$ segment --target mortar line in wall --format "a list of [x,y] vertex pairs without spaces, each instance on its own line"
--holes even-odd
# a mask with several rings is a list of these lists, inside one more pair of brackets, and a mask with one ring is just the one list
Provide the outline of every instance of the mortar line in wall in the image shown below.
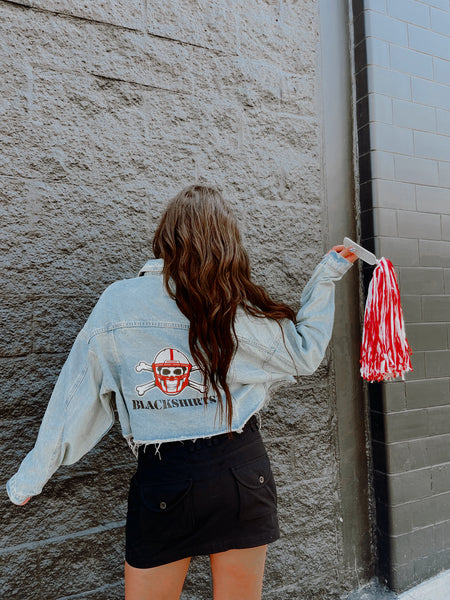
[[30,351],[22,351],[24,352],[18,351],[10,354],[6,352],[1,354],[0,359],[1,362],[1,359],[6,359],[23,358],[29,356],[35,355],[36,354],[33,349]]
[[123,521],[114,522],[67,534],[48,538],[43,540],[39,540],[32,542],[28,542],[0,549],[0,556],[7,555],[17,551],[28,550],[32,550],[52,544],[78,538],[105,532],[111,530],[120,528],[125,526],[126,520],[121,520]]
[[[386,476],[394,476],[403,475],[416,472],[432,469],[436,467],[440,467],[450,465],[450,460],[443,462],[435,463],[422,467],[408,469],[404,471],[394,472],[394,473],[382,471],[378,469],[374,469],[378,474]],[[438,492],[431,495],[438,495],[444,493],[450,493],[448,492]],[[399,504],[404,504],[408,502],[403,502]],[[416,499],[411,502],[417,501],[419,499]],[[403,441],[399,443],[404,443]],[[424,438],[421,438],[422,441]]]
[[389,533],[388,536],[393,539],[398,539],[404,536],[408,536],[413,535],[418,532],[421,531],[428,529],[433,528],[441,522],[437,522],[439,523],[431,523],[427,525],[421,527],[417,527],[413,528],[409,531],[407,531],[403,533],[399,533],[395,534]]
[[[436,33],[442,37],[446,37],[445,35],[438,32],[433,31],[430,26],[426,26],[416,23],[412,23],[400,17],[394,16],[390,14],[386,14],[386,16],[393,21],[399,22],[411,26],[419,28],[426,31],[431,31],[434,33]],[[367,12],[377,13],[379,14],[383,14],[385,13],[380,13],[371,7],[372,8],[363,9]],[[382,41],[387,41],[383,38],[374,35],[366,37],[373,37],[378,39]],[[395,44],[404,48],[408,48],[409,47],[402,44]],[[409,43],[409,38],[407,39],[408,43]],[[417,1],[421,0],[414,0]]]
[[0,176],[3,177],[20,178],[24,179],[35,180],[36,178],[32,176],[20,175],[21,176],[15,175],[13,175],[5,173],[0,172]]
[[5,360],[9,360],[12,358],[21,358],[25,357],[36,358],[43,358],[43,357],[52,359],[59,358],[64,359],[67,355],[69,348],[65,351],[59,351],[54,353],[46,352],[38,353],[34,352],[30,352],[25,354],[16,354],[4,356],[0,356],[0,363]]
[[150,32],[146,32],[146,35],[159,39],[162,39],[173,42],[183,45],[187,45],[196,48],[207,50],[215,53],[221,56],[239,56],[237,53],[231,54],[221,51],[220,49],[206,46],[192,42],[181,40],[167,36]]
[[[421,411],[428,410],[432,408],[439,408],[446,407],[450,405],[450,404],[427,406],[415,408],[407,408],[400,410],[379,411],[371,409],[372,413],[381,415],[388,414],[389,416],[393,415],[409,413],[410,414]],[[387,443],[397,443],[399,440],[397,440],[394,442],[384,442]],[[435,437],[428,435],[423,438]],[[408,440],[401,440],[399,441],[410,441]],[[413,438],[416,439],[423,439],[422,438]],[[428,379],[423,380],[428,382]],[[435,378],[438,379],[444,379],[442,378]],[[446,349],[442,351],[447,351]]]
[[[448,267],[444,267],[440,265],[436,265],[432,266],[428,265],[406,266],[399,265],[398,268],[401,269],[415,269],[419,268],[422,270],[440,269],[444,272],[444,269],[448,269]],[[444,293],[438,294],[432,294],[414,293],[408,295],[422,295],[427,297],[430,296],[447,296],[449,295]],[[411,210],[407,212],[422,212],[428,214],[440,214],[435,212],[423,211]],[[428,241],[444,242],[447,240],[429,240]],[[413,239],[411,238],[402,238],[405,239]],[[384,208],[382,207],[374,207],[377,208]],[[429,379],[428,378],[420,378],[423,379]]]
[[59,292],[51,293],[38,293],[34,292],[29,294],[26,292],[18,294],[16,290],[13,294],[4,293],[0,293],[0,299],[9,299],[12,297],[16,298],[26,296],[28,300],[38,300],[52,298],[78,299],[89,300],[95,300],[95,294],[87,293],[63,293]]
[[313,478],[307,479],[301,479],[301,480],[294,483],[281,486],[280,485],[278,489],[283,492],[284,491],[288,491],[296,489],[300,485],[308,484],[309,483],[314,482],[331,481],[329,480],[335,481],[329,476],[324,476],[322,477]]
[[73,20],[96,23],[110,26],[115,28],[144,34],[146,32],[140,29],[117,24],[97,19],[89,18],[60,11],[56,11],[20,3],[13,0],[0,0],[1,4],[10,4],[19,7],[24,10],[30,10],[34,12],[51,14],[60,17]]
[[95,23],[112,27],[118,29],[133,32],[155,38],[177,43],[181,45],[186,45],[192,47],[203,49],[213,52],[221,56],[238,56],[238,54],[229,54],[217,48],[210,47],[195,43],[159,34],[153,33],[144,29],[128,26],[92,18],[84,17],[80,15],[76,15],[60,11],[56,11],[20,3],[13,0],[0,0],[0,3],[13,5],[19,7],[24,10],[31,10],[35,12],[52,14],[65,19],[86,22]]
[[[294,439],[299,438],[300,438],[300,436],[299,432],[293,432],[290,434],[288,434],[284,436],[272,437],[267,437],[266,436],[265,441],[268,445],[281,442],[288,442],[288,443]],[[264,423],[263,425],[263,429],[262,430],[264,434]]]
[[[422,158],[426,160],[446,162],[450,162],[442,159],[431,158],[427,156],[424,157],[419,155],[411,155],[411,153],[397,152],[392,150],[388,150],[375,148],[370,149],[359,156],[364,156],[370,152],[376,150],[393,154],[417,158]],[[405,130],[412,131],[410,127],[396,123],[392,123],[373,117],[369,117],[369,119],[362,125],[358,127],[358,131],[364,128],[367,124],[378,123]],[[448,138],[448,136],[437,131],[433,131],[428,128],[420,129],[420,123],[417,123],[418,127],[413,130],[419,132],[439,136],[443,138]],[[378,92],[371,92],[362,98],[367,98],[372,95],[383,96],[391,100],[389,96],[376,93]],[[418,104],[411,101],[397,98],[393,99],[410,104]],[[424,106],[430,109],[430,105],[420,104]]]
[[82,592],[67,596],[60,597],[56,600],[74,600],[78,598],[84,598],[104,591],[113,590],[114,588],[123,587],[123,580],[116,583],[110,584],[106,584],[100,587],[90,590]]
[[[369,152],[374,151],[380,151],[393,154],[416,158],[422,158],[425,160],[445,162],[450,162],[444,159],[440,159],[425,157],[414,155],[402,153],[390,150],[385,150],[376,148],[372,148],[372,149],[365,153],[360,155],[361,157]],[[406,130],[411,131],[411,128],[406,126],[394,123],[390,123],[376,118],[369,118],[366,124],[369,123],[379,123],[385,125],[389,125],[397,128]],[[432,135],[438,135],[445,138],[449,136],[440,133],[436,131],[432,131],[428,128],[420,129],[420,123],[417,123],[418,128],[413,130],[423,133],[426,133]],[[398,100],[412,104],[414,103],[408,100],[399,99],[395,98],[394,100]],[[359,126],[358,131],[359,131],[366,125],[364,125],[360,127]],[[429,107],[430,106],[422,104],[421,106]],[[375,94],[372,91],[371,94]]]
[[274,597],[274,594],[276,594],[276,597],[279,598],[279,593],[282,592],[287,591],[291,591],[298,592],[299,585],[300,584],[296,583],[295,584],[291,584],[279,586],[275,588],[271,589],[267,592],[268,596],[266,597]]
[[179,94],[186,94],[186,92],[173,89],[166,88],[145,83],[125,79],[118,77],[109,76],[100,74],[93,71],[85,71],[89,74],[97,78],[101,79],[126,83],[146,88],[160,90],[172,93]]
[[[408,103],[420,106],[424,106],[430,108],[437,108],[437,109],[449,112],[448,109],[425,102],[414,100],[410,98],[393,97],[386,93],[384,93],[370,89],[367,93],[363,95],[358,97],[357,103],[366,98],[371,94],[388,98],[392,100],[397,100]],[[440,83],[428,78],[417,76],[419,75],[410,75],[411,78],[419,79],[430,83],[434,83],[444,88],[448,87],[446,84]],[[385,67],[381,67],[377,65],[373,65],[386,71],[389,71],[402,73],[402,71],[396,71],[392,69]],[[437,134],[446,137],[449,137],[444,134]],[[406,127],[406,129],[412,129],[407,127]],[[435,132],[429,132],[432,133],[437,133]],[[387,123],[391,125],[391,123]]]
[[[433,463],[432,465],[428,465],[424,467],[420,467],[417,469],[409,469],[406,471],[400,471],[397,473],[386,473],[378,469],[374,469],[374,472],[387,477],[396,477],[399,475],[406,475],[410,473],[416,473],[419,471],[429,471],[437,467],[444,467],[450,464],[450,461],[440,463]],[[423,499],[450,493],[450,492],[439,492],[435,493],[431,492],[428,496],[423,496],[423,498],[415,498],[414,500],[403,502],[398,502],[395,504],[391,503],[390,506],[396,506],[406,504],[410,502],[416,502]]]
[[16,299],[19,297],[21,302],[28,302],[39,301],[41,302],[49,299],[74,300],[82,300],[86,302],[92,301],[93,305],[101,292],[100,292],[85,296],[81,293],[78,297],[76,294],[60,294],[56,293],[54,294],[48,293],[36,294],[38,293],[28,294],[27,292],[19,293],[0,294],[0,300],[8,301],[12,298]]
[[[449,496],[450,492],[443,492],[435,493],[431,492],[429,495],[414,499],[403,502],[398,502],[387,505],[392,508],[405,507],[420,502],[432,499],[433,500],[442,496]],[[440,521],[434,522],[433,525],[438,525],[445,522],[450,521],[450,519],[445,519]],[[428,525],[421,527],[416,527],[415,530],[419,529],[430,526]]]
[[[428,326],[439,325],[447,325],[449,321],[430,321],[425,319],[419,322],[415,321],[406,321],[406,325],[424,325]],[[428,381],[430,379],[449,379],[449,375],[444,375],[440,377],[428,378],[430,377],[424,378],[424,381]],[[440,242],[443,240],[432,240],[424,239],[424,241],[432,241]],[[441,351],[439,350],[425,350],[426,352],[433,351]],[[439,297],[445,296],[445,294],[436,295]],[[411,296],[416,296],[416,294],[408,294]],[[403,239],[413,239],[411,238],[400,238]],[[426,297],[432,297],[431,295]],[[443,349],[447,350],[448,348]]]

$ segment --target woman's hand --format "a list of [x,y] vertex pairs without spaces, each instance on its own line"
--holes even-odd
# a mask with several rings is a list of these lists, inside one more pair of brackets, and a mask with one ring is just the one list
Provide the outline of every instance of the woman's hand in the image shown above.
[[23,502],[19,505],[22,506],[26,504],[30,499],[32,497],[27,498],[24,502]]
[[353,263],[358,259],[357,255],[351,252],[348,248],[343,245],[336,245],[338,246],[333,246],[332,249],[350,262]]

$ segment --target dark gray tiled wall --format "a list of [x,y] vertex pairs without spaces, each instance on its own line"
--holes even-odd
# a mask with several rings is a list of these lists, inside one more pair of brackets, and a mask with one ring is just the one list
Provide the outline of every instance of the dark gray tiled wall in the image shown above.
[[406,381],[371,386],[372,429],[379,538],[380,565],[392,588],[400,591],[450,566],[450,348],[449,343],[450,295],[450,8],[447,0],[366,0],[354,3],[360,166],[361,181],[362,237],[364,244],[392,260],[399,276],[407,333],[413,352],[414,372],[406,376]]

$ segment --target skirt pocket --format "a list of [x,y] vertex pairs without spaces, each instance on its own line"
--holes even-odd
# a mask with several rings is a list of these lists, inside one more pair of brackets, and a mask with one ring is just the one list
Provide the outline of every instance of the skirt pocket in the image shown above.
[[192,503],[192,479],[178,481],[156,482],[140,484],[140,527],[143,540],[150,541],[165,540],[169,541],[181,538],[191,534],[195,526]]
[[276,487],[270,465],[270,460],[266,454],[244,464],[232,467],[231,469],[237,484],[239,495],[239,516],[240,520],[249,520],[264,517],[277,511],[277,498]]

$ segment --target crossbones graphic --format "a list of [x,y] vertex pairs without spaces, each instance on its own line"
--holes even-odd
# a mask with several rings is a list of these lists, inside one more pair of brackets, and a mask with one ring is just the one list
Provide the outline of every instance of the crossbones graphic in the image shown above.
[[171,395],[177,395],[188,386],[202,393],[206,392],[206,386],[202,384],[189,379],[192,372],[201,370],[196,366],[191,364],[186,355],[177,349],[165,348],[159,352],[155,357],[154,362],[150,364],[144,361],[140,361],[135,367],[136,372],[148,371],[154,374],[154,380],[144,384],[136,386],[136,391],[139,396],[143,396],[147,392],[155,387],[157,387],[166,394]]

